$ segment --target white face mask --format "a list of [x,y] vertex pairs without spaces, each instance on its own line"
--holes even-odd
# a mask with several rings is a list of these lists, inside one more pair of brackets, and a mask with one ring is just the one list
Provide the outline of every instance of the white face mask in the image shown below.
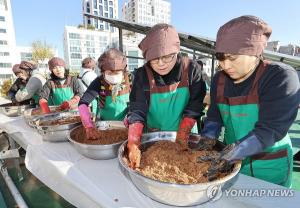
[[109,82],[111,84],[121,84],[123,80],[123,73],[118,73],[120,74],[112,75],[105,74],[105,80]]

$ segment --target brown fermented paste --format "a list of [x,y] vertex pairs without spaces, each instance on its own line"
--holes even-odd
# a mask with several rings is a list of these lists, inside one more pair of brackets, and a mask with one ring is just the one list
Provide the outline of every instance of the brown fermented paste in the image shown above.
[[[217,151],[212,150],[210,151],[202,150],[204,151],[193,151],[189,149],[182,149],[181,145],[174,142],[168,141],[159,141],[154,144],[148,148],[142,154],[140,167],[136,170],[142,174],[153,179],[160,181],[179,184],[191,184],[204,183],[210,181],[208,180],[207,171],[211,165],[211,161],[201,162],[197,162],[197,158],[200,156],[204,156],[208,154],[217,154]],[[218,173],[218,178],[224,177],[227,174],[223,173]]]
[[98,130],[99,134],[99,138],[95,140],[91,140],[86,138],[86,135],[84,127],[78,127],[77,129],[73,130],[71,134],[71,138],[75,141],[80,143],[98,145],[104,145],[118,143],[127,139],[128,135],[128,129],[123,128],[107,130]]

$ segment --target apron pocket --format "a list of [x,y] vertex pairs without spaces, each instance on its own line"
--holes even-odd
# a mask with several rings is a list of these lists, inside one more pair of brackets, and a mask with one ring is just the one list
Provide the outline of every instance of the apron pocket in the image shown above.
[[266,152],[250,157],[250,170],[251,176],[273,183],[280,185],[285,185],[289,177],[290,173],[290,162],[288,157],[288,153],[287,149],[283,149],[276,152],[266,153],[268,152]]

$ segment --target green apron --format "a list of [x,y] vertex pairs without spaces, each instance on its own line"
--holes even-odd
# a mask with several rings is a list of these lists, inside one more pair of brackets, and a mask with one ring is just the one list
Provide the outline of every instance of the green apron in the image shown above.
[[98,100],[96,99],[94,99],[91,104],[92,111],[94,115],[96,115],[98,111],[97,112],[98,106]]
[[67,101],[73,98],[74,96],[73,90],[72,90],[70,86],[71,82],[71,78],[72,77],[68,76],[64,84],[62,85],[54,85],[56,84],[52,81],[50,81],[50,82],[52,89],[52,94],[50,95],[51,97],[50,99],[53,104],[57,106],[62,104],[65,101]]
[[39,106],[39,95],[38,94],[34,94],[32,98],[33,99],[36,106]]
[[[181,120],[183,112],[185,108],[188,103],[190,96],[189,92],[188,73],[189,59],[183,57],[181,67],[181,81],[170,85],[164,86],[158,86],[156,85],[152,71],[148,65],[145,65],[148,78],[149,82],[150,92],[150,103],[148,112],[147,117],[147,131],[177,131]],[[197,131],[196,124],[192,131],[194,132]]]
[[[224,94],[225,81],[227,80],[225,73],[220,73],[217,90],[217,101],[218,108],[221,114],[225,130],[224,140],[226,144],[232,144],[245,136],[255,128],[255,123],[258,121],[259,111],[258,82],[260,78],[267,68],[267,63],[261,63],[256,73],[256,76],[251,89],[247,96],[231,97],[225,97]],[[288,187],[291,187],[291,183],[293,164],[293,159],[291,141],[288,134],[284,138],[277,142],[272,146],[265,149],[264,152],[244,159],[242,163],[241,173],[280,185]]]
[[128,75],[126,72],[124,75],[124,81],[125,81],[122,86],[122,88],[118,93],[114,100],[113,99],[112,95],[111,86],[103,80],[101,81],[104,86],[105,92],[105,99],[104,104],[101,108],[99,104],[99,112],[101,120],[110,120],[123,121],[127,113],[127,105],[129,101],[130,85]]

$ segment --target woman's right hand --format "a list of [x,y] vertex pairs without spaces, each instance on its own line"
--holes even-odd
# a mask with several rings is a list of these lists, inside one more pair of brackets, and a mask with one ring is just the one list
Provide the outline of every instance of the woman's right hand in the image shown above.
[[140,166],[141,154],[139,147],[142,134],[144,125],[141,123],[137,122],[129,125],[128,134],[128,142],[127,146],[128,150],[129,166],[130,168],[134,169]]
[[89,140],[95,140],[100,138],[100,136],[101,132],[97,129],[94,127],[90,127],[85,129],[86,134],[86,138]]
[[129,167],[133,169],[138,168],[140,165],[141,156],[141,152],[138,146],[139,145],[133,144],[132,145],[128,145],[128,155],[130,163],[129,162]]

